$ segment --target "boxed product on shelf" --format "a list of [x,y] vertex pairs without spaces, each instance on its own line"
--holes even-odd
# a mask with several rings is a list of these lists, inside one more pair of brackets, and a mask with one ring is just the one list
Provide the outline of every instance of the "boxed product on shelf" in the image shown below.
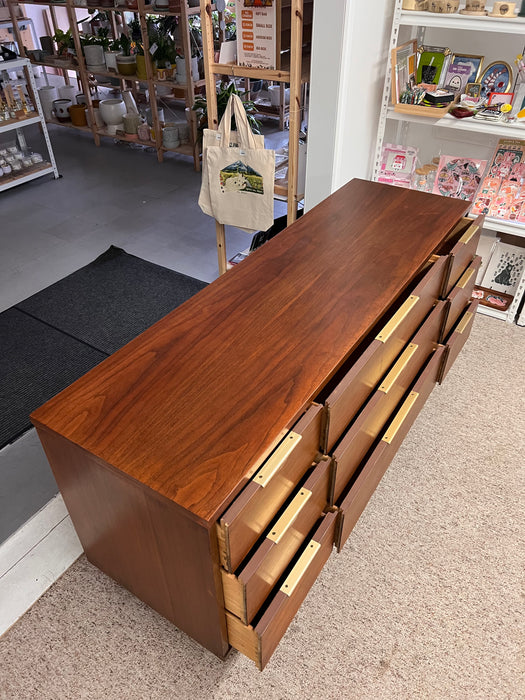
[[380,171],[377,181],[403,187],[410,188],[413,174],[415,170],[417,161],[418,149],[413,147],[387,143],[383,146]]
[[433,193],[447,197],[451,197],[471,201],[475,196],[480,184],[487,162],[486,160],[473,159],[467,158],[459,158],[454,156],[442,155],[439,161],[436,177],[434,182]]

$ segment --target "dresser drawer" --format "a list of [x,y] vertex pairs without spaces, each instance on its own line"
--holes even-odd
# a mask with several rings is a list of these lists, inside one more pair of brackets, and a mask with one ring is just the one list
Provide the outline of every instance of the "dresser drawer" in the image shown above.
[[329,453],[346,428],[401,352],[433,306],[441,293],[448,258],[435,256],[421,273],[410,295],[401,305],[350,369],[342,378],[324,402],[326,408],[323,451]]
[[392,414],[432,352],[436,349],[445,317],[446,303],[440,301],[414,336],[392,368],[336,448],[333,454],[333,480],[331,490],[331,505],[338,500],[343,490],[358,468],[361,462],[386,425]]
[[439,250],[437,254],[447,256],[448,263],[445,272],[441,297],[446,298],[475,256],[480,237],[484,219],[482,215],[473,220],[465,218],[457,225],[443,245]]
[[451,330],[470,301],[474,287],[477,274],[481,264],[481,256],[476,256],[450,293],[447,298],[447,316],[442,335],[441,342],[448,336]]
[[320,457],[320,439],[323,407],[314,403],[287,434],[221,518],[217,526],[221,564],[229,572],[234,572],[239,566],[257,540],[261,536],[286,500],[297,486],[311,464]]
[[249,560],[234,575],[222,570],[222,577],[225,608],[241,619],[246,624],[251,622],[303,543],[328,504],[328,493],[331,470],[331,460],[325,457],[314,469],[300,488],[282,514],[269,528],[265,538],[250,556]]
[[251,625],[247,625],[230,612],[226,613],[228,640],[231,645],[256,663],[259,669],[263,669],[282,637],[333,550],[337,512],[326,514],[312,537],[308,540],[282,584],[272,595],[264,609]]
[[409,394],[386,429],[383,436],[364,463],[340,504],[340,515],[336,542],[338,551],[340,551],[397,451],[400,445],[432,390],[438,378],[445,350],[444,346],[439,346],[430,359],[414,384]]
[[473,324],[479,301],[475,300],[470,303],[462,315],[451,333],[446,340],[445,352],[439,379],[439,382],[442,383],[451,367],[459,354],[470,334]]

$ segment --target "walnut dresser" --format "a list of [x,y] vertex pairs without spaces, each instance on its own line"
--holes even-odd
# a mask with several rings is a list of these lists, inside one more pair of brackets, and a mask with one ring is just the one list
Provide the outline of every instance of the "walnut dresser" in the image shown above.
[[32,417],[75,527],[89,560],[218,656],[224,657],[233,645],[263,669],[331,552],[340,550],[430,392],[443,379],[468,336],[475,313],[470,297],[480,260],[475,255],[481,222],[463,218],[469,203],[354,179],[250,256],[34,412]]

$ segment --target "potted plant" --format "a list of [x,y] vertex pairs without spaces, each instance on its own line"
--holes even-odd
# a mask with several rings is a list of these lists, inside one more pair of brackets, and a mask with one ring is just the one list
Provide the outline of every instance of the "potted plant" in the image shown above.
[[120,74],[130,76],[136,74],[136,57],[131,51],[131,45],[132,43],[130,37],[123,33],[121,33],[120,40],[121,53],[116,56],[117,69]]
[[[237,94],[241,98],[247,93],[240,93],[233,82],[229,83],[225,81],[221,83],[217,95],[217,101],[218,119],[220,123],[229,99],[232,94]],[[196,112],[199,137],[201,140],[203,130],[208,127],[207,101],[205,95],[198,95],[191,109]],[[253,116],[256,112],[255,106],[252,101],[247,100],[243,102],[250,127],[253,133],[257,134],[261,134],[261,123]],[[235,120],[232,116],[232,128],[235,128]]]
[[64,32],[62,29],[57,28],[52,38],[55,42],[57,47],[57,55],[61,58],[66,59],[70,59],[75,53],[73,35],[72,37],[71,28]]

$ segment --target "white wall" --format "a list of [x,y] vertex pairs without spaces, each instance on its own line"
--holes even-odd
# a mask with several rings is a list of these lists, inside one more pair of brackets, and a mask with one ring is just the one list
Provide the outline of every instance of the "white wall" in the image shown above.
[[308,133],[308,152],[305,199],[306,209],[310,209],[337,189],[354,177],[369,178],[371,174],[382,90],[387,61],[394,0],[315,0],[314,13]]

